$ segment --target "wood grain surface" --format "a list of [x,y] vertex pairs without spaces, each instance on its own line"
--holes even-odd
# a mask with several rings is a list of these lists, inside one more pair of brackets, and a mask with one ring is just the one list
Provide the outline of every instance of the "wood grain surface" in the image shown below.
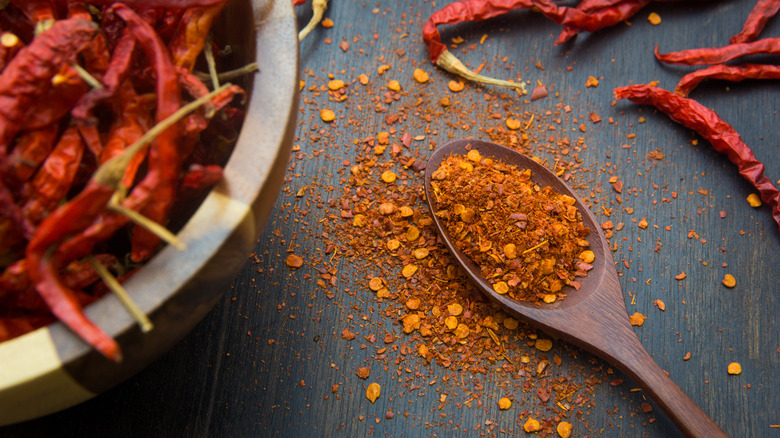
[[[458,105],[474,107],[474,122],[443,112],[432,120],[427,138],[441,144],[456,137],[482,138],[484,128],[504,122],[488,120],[484,95],[509,94],[503,90],[470,86],[457,96],[445,89],[450,76],[431,67],[419,35],[424,19],[446,2],[370,2],[333,0],[325,16],[336,22],[332,29],[316,28],[301,45],[301,62],[306,88],[302,93],[296,142],[303,158],[291,158],[286,182],[268,226],[224,299],[188,337],[160,360],[125,383],[88,402],[52,416],[2,429],[2,437],[95,436],[398,436],[525,436],[521,424],[530,411],[550,416],[560,408],[492,375],[458,374],[396,352],[379,361],[367,336],[397,335],[396,346],[405,340],[395,318],[385,316],[389,303],[379,303],[361,284],[370,261],[341,262],[335,298],[329,300],[315,281],[318,274],[307,262],[323,250],[318,234],[327,211],[305,205],[340,195],[342,160],[354,155],[354,141],[383,131],[385,113],[373,112],[373,102],[336,104],[307,90],[325,85],[329,73],[349,81],[366,72],[378,96],[387,79],[398,79],[404,91],[401,104],[411,108],[423,91],[411,80],[413,68],[424,67],[432,76],[423,98],[433,102],[448,94]],[[726,44],[740,29],[754,1],[680,2],[652,3],[628,23],[593,34],[584,34],[568,45],[552,46],[560,27],[535,13],[519,12],[478,24],[445,27],[442,38],[462,37],[471,50],[454,52],[473,67],[486,63],[482,73],[502,77],[544,82],[551,91],[549,98],[526,104],[525,99],[501,100],[501,111],[555,111],[557,103],[572,106],[557,131],[568,130],[589,145],[578,154],[583,168],[574,179],[591,189],[578,192],[582,197],[615,199],[608,181],[612,173],[624,182],[623,205],[595,204],[598,220],[606,220],[600,206],[614,208],[610,220],[627,224],[611,241],[619,246],[613,254],[628,310],[648,316],[643,326],[633,328],[654,360],[729,435],[735,437],[780,437],[780,384],[780,234],[766,207],[751,209],[745,199],[752,191],[733,166],[702,139],[652,109],[622,102],[613,105],[612,88],[653,81],[670,90],[689,68],[659,65],[651,54],[657,43],[661,52]],[[579,416],[570,416],[575,436],[655,437],[678,436],[679,432],[657,407],[648,415],[640,406],[648,400],[632,381],[596,358],[558,340],[550,352],[562,360],[546,372],[600,380]],[[763,163],[772,182],[780,179],[779,87],[777,81],[748,81],[734,85],[712,80],[690,94],[732,124]],[[328,126],[321,122],[318,111],[329,104],[345,117]],[[383,394],[373,405],[364,397],[368,381],[380,382]],[[292,272],[284,264],[290,247],[308,264]],[[511,392],[516,400],[511,410],[499,411],[496,401]],[[780,36],[780,19],[774,18],[761,36]],[[398,129],[421,135],[419,123],[401,122]],[[734,274],[738,285],[731,290],[720,283],[725,273]],[[370,380],[357,378],[356,368],[371,365]],[[297,9],[301,27],[309,18],[308,4]],[[742,375],[727,375],[729,362],[741,363]],[[654,27],[646,20],[649,12],[658,12],[663,22]],[[655,148],[665,153],[664,161],[645,158]],[[339,335],[347,327],[358,337],[348,342]],[[599,87],[584,87],[589,75],[600,78]],[[779,63],[778,57],[759,56],[752,61]],[[587,117],[593,111],[604,119],[594,126]],[[384,63],[393,67],[380,78],[376,69]],[[478,402],[465,404],[478,384]],[[573,117],[581,117],[587,132],[582,133]],[[667,305],[663,313],[653,303],[659,298]],[[680,282],[673,278],[683,270],[688,277]],[[648,220],[647,230],[631,220]],[[346,52],[338,46],[344,40],[351,44]],[[622,386],[609,385],[613,379],[624,379]],[[360,124],[348,123],[351,114]]]

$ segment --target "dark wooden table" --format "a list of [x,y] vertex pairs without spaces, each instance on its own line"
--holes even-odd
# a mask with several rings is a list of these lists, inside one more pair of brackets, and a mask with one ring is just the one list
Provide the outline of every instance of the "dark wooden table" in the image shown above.
[[[730,163],[696,135],[649,108],[622,102],[612,105],[613,87],[653,81],[670,90],[689,68],[662,66],[651,55],[656,43],[662,51],[722,45],[740,29],[754,1],[669,2],[650,5],[630,22],[553,47],[559,27],[536,13],[522,12],[479,24],[444,28],[443,39],[464,38],[456,54],[473,67],[486,63],[483,73],[526,80],[548,84],[550,97],[531,103],[500,89],[469,86],[456,96],[445,89],[450,76],[430,66],[419,32],[426,17],[445,2],[363,2],[334,0],[326,15],[336,23],[332,29],[317,28],[300,46],[304,81],[297,144],[301,148],[268,225],[242,272],[210,315],[172,351],[131,380],[80,406],[0,431],[3,437],[94,436],[436,436],[522,435],[523,410],[552,416],[559,406],[519,392],[511,411],[499,411],[496,401],[507,393],[501,380],[480,376],[482,406],[466,406],[472,374],[456,374],[436,364],[424,365],[411,355],[398,367],[398,351],[379,361],[365,336],[393,333],[403,342],[401,329],[359,282],[364,267],[341,264],[336,298],[328,299],[315,281],[319,274],[308,265],[292,273],[284,264],[288,248],[312,258],[324,245],[313,231],[328,211],[305,207],[305,201],[339,196],[341,161],[355,153],[353,142],[385,130],[385,113],[374,112],[371,100],[366,107],[328,102],[326,93],[314,94],[308,87],[323,87],[329,73],[348,82],[366,72],[377,96],[388,79],[397,79],[405,91],[399,104],[412,109],[418,96],[431,101],[450,94],[457,105],[473,105],[475,113],[488,111],[484,96],[498,97],[498,113],[556,111],[556,105],[571,105],[555,135],[583,138],[587,147],[579,153],[582,169],[574,180],[591,188],[580,195],[611,201],[592,205],[599,219],[626,223],[612,240],[629,313],[639,312],[649,317],[635,332],[659,364],[729,435],[736,437],[780,437],[780,389],[780,235],[767,207],[752,209],[745,200],[753,190]],[[657,408],[647,415],[639,408],[646,400],[629,379],[617,387],[606,383],[621,376],[604,363],[557,341],[552,352],[564,359],[550,373],[594,376],[600,380],[581,416],[570,416],[575,436],[675,436],[677,430]],[[714,109],[740,132],[775,181],[780,180],[780,88],[777,81],[729,83],[714,81],[704,84],[690,96]],[[465,121],[443,114],[431,120],[427,139],[442,143],[452,137],[484,137],[483,129],[504,123],[484,116]],[[364,398],[367,382],[355,376],[357,367],[372,365],[371,380],[382,384],[382,396],[373,406]],[[325,104],[359,120],[361,125],[347,124],[347,117],[327,126],[318,117]],[[426,68],[434,81],[424,90],[411,79],[414,67]],[[624,181],[623,204],[615,204],[609,177]],[[396,124],[400,131],[422,134],[419,121]],[[780,21],[774,18],[762,35],[780,37]],[[737,286],[731,290],[720,284],[725,273],[736,276]],[[657,11],[664,21],[658,26],[649,25],[648,13]],[[742,375],[727,375],[729,362],[741,363]],[[359,334],[353,342],[339,336],[346,327]],[[307,6],[297,8],[301,24],[311,16]],[[584,87],[589,75],[600,79],[599,87]],[[662,161],[646,158],[656,148],[666,156]],[[376,69],[385,63],[393,67],[380,78]],[[603,117],[597,126],[589,121],[591,111]],[[778,63],[778,57],[757,57],[753,60]],[[658,298],[666,303],[664,313],[653,304]],[[650,223],[646,230],[636,225],[643,217]],[[351,44],[346,52],[338,46],[344,40]],[[601,206],[614,209],[608,219]],[[673,279],[684,270],[686,280]],[[306,197],[295,195],[306,186]]]

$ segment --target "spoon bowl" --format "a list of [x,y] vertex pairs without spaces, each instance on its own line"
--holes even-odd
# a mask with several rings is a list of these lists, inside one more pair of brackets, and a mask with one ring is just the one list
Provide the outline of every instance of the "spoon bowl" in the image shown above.
[[[631,327],[617,273],[608,243],[597,220],[579,196],[565,183],[552,172],[529,157],[511,149],[485,141],[461,139],[446,144],[434,151],[427,163],[425,177],[426,199],[436,226],[445,244],[479,289],[509,312],[545,331],[593,353],[615,366],[639,384],[658,404],[687,437],[722,437],[726,435],[666,374],[645,350]],[[566,298],[551,304],[541,304],[522,302],[497,293],[482,275],[479,267],[455,245],[435,212],[431,187],[432,174],[448,156],[465,154],[475,148],[484,157],[490,157],[532,172],[531,180],[541,187],[549,186],[558,193],[568,195],[575,199],[585,225],[591,232],[587,239],[596,257],[587,277],[582,279],[580,290],[570,292]]]

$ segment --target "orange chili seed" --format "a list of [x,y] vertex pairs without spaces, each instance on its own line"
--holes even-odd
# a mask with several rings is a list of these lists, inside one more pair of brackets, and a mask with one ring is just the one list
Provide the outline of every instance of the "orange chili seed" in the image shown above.
[[386,171],[382,173],[381,178],[384,182],[389,183],[393,183],[397,178],[397,176],[394,172],[390,171]]
[[396,80],[392,80],[388,82],[387,87],[389,89],[393,91],[400,91],[401,89],[400,83]]
[[332,110],[328,109],[324,109],[320,111],[320,113],[321,119],[325,122],[331,122],[336,119],[335,118],[335,114]]
[[447,309],[450,314],[454,316],[458,316],[463,312],[463,308],[460,304],[456,303],[452,303],[447,305]]
[[373,404],[379,397],[381,392],[381,387],[378,383],[374,382],[369,384],[366,390],[366,396],[369,401]]
[[593,76],[589,76],[586,82],[585,86],[588,87],[598,87],[599,85],[599,81],[597,78]]
[[522,127],[522,123],[519,119],[511,118],[511,117],[506,119],[506,127],[512,130],[517,130],[521,128]]
[[377,71],[379,75],[381,75],[391,68],[391,66],[386,64],[379,67],[378,67]]
[[404,266],[402,270],[402,274],[405,278],[409,278],[413,276],[418,270],[418,266],[411,264],[407,264],[409,265]]
[[400,241],[399,241],[396,239],[391,239],[387,241],[386,245],[389,250],[393,251],[399,248],[400,246]]
[[367,85],[369,82],[369,78],[367,75],[363,74],[362,74],[358,76],[358,81],[363,85]]
[[723,285],[729,288],[732,288],[736,286],[736,281],[735,277],[730,274],[725,274],[723,279],[722,282]]
[[344,81],[336,79],[329,81],[327,85],[330,90],[335,91],[340,89],[344,87],[345,85]]
[[513,318],[509,317],[503,320],[502,323],[506,329],[510,330],[514,330],[518,328],[519,326],[519,321]]
[[330,28],[334,27],[335,24],[332,19],[328,18],[324,18],[321,23],[322,27],[325,28]]
[[303,265],[304,261],[301,257],[294,254],[289,254],[287,258],[286,259],[286,263],[288,267],[295,269],[299,268]]
[[501,294],[506,294],[508,292],[509,288],[506,282],[501,281],[494,284],[493,283],[493,288],[496,293]]
[[571,436],[573,427],[571,423],[563,421],[556,426],[556,431],[560,438],[570,438]]
[[727,370],[728,374],[733,375],[737,375],[741,374],[742,370],[741,366],[738,362],[733,362],[728,365]]
[[540,423],[536,420],[532,418],[530,418],[523,424],[523,429],[528,433],[536,432],[540,430]]
[[747,202],[748,202],[750,206],[756,208],[761,206],[762,202],[758,195],[754,193],[751,193],[747,198]]
[[448,329],[453,330],[458,327],[458,321],[456,317],[454,316],[449,316],[444,320],[445,325]]
[[381,289],[383,287],[384,283],[383,279],[379,277],[373,277],[369,282],[369,288],[373,291],[377,291]]
[[414,79],[419,83],[424,83],[428,81],[429,77],[428,73],[423,70],[418,68],[414,70],[413,75]]
[[629,319],[632,326],[636,326],[638,327],[642,326],[647,317],[638,312],[636,312],[630,316]]
[[536,340],[534,345],[537,350],[544,352],[550,351],[552,348],[553,344],[551,340],[547,339],[541,339],[541,338]]
[[511,408],[512,403],[510,399],[506,397],[502,397],[498,402],[498,405],[501,410],[507,410]]
[[461,81],[450,80],[448,84],[450,91],[454,92],[458,92],[462,91],[465,87],[465,84]]
[[653,12],[648,15],[648,20],[652,25],[656,26],[660,24],[661,23],[661,19],[660,15],[654,12]]

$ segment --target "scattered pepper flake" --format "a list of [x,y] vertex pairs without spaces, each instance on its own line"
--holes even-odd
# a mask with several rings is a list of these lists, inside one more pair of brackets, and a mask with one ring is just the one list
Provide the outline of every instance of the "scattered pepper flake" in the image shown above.
[[356,374],[359,378],[363,379],[367,379],[369,377],[370,373],[370,367],[360,367],[356,370]]
[[391,66],[386,64],[385,64],[378,67],[377,72],[380,75],[384,74],[387,70],[391,68]]
[[546,86],[540,82],[534,89],[531,94],[530,101],[534,101],[547,97],[549,93]]
[[344,87],[345,85],[344,81],[336,79],[329,81],[327,85],[328,87],[331,91],[335,91],[340,89]]
[[658,299],[657,299],[655,300],[654,301],[654,305],[656,305],[661,311],[665,311],[665,304],[662,300]]
[[690,352],[685,352],[687,353],[683,356],[683,360],[686,361],[690,360],[691,356],[692,356]]
[[322,27],[325,28],[330,28],[334,27],[335,24],[333,20],[329,18],[324,18],[321,23]]
[[355,339],[356,338],[356,334],[350,331],[349,329],[345,328],[341,333],[341,337],[346,340],[350,341]]
[[585,86],[588,87],[598,87],[599,85],[599,81],[597,78],[593,76],[589,76],[586,82]]
[[363,85],[367,85],[369,82],[369,78],[366,74],[362,74],[358,76],[358,81]]
[[296,269],[302,267],[303,263],[304,263],[303,259],[299,256],[295,254],[289,254],[286,259],[286,263],[288,267],[292,269]]
[[640,405],[642,412],[647,413],[651,413],[653,410],[652,406],[648,403],[643,403]]
[[674,277],[677,280],[682,280],[686,278],[687,276],[685,272],[684,271],[680,271],[682,272]]

